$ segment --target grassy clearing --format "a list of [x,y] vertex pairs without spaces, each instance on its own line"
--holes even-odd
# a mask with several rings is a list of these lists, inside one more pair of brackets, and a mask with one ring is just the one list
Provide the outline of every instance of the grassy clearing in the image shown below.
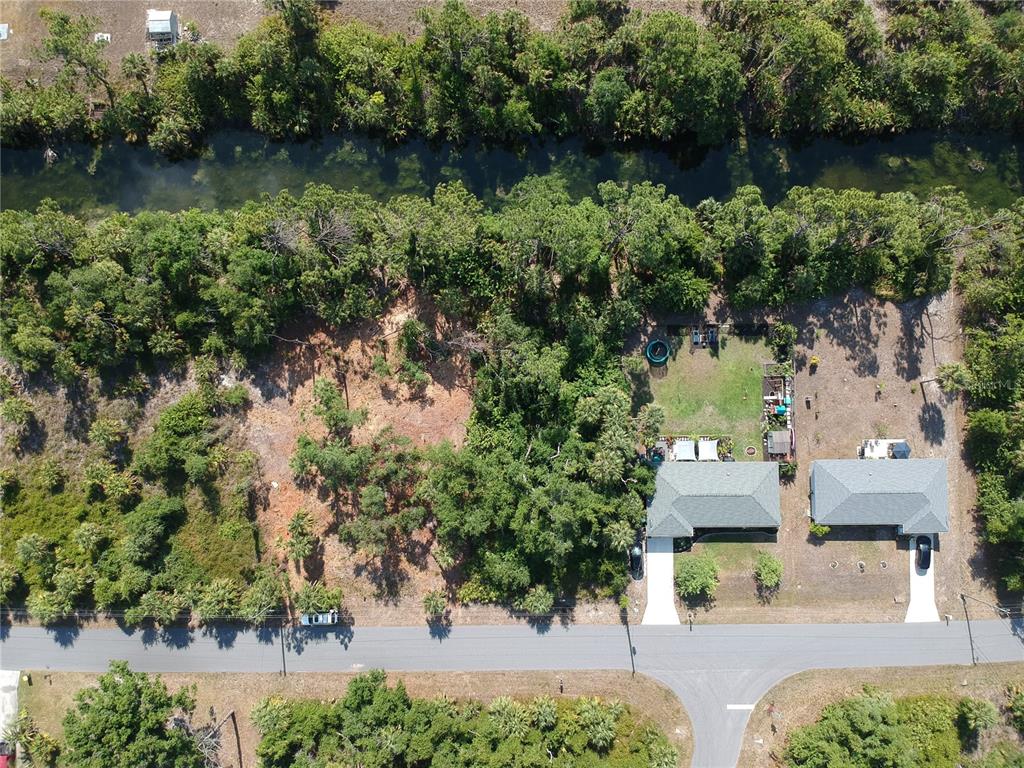
[[[747,542],[713,542],[695,544],[692,550],[694,554],[706,553],[712,555],[721,573],[732,573],[741,572],[752,573],[757,556],[758,544]],[[685,557],[687,554],[678,554],[675,558]]]
[[717,354],[705,349],[691,350],[685,339],[664,368],[651,376],[651,389],[655,402],[663,407],[666,415],[665,430],[670,433],[696,435],[731,435],[735,442],[734,456],[739,460],[746,459],[743,450],[747,445],[760,446],[761,364],[772,356],[762,340],[732,337],[725,340]]

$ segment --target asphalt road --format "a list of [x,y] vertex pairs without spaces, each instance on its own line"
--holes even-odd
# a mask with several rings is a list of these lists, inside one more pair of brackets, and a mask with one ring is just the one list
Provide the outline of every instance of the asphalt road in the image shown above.
[[[789,675],[811,668],[890,667],[972,663],[971,648],[966,623],[943,624],[711,625],[671,627],[554,625],[539,630],[526,626],[456,626],[447,633],[432,633],[425,627],[357,627],[347,630],[289,630],[283,638],[277,630],[142,631],[128,632],[116,629],[52,630],[18,625],[0,630],[0,668],[103,671],[112,659],[127,659],[134,669],[152,672],[187,671],[258,672],[341,670],[380,668],[396,671],[438,671],[631,669],[631,647],[636,670],[665,683],[679,696],[689,713],[695,736],[693,768],[732,768],[736,764],[750,710],[769,689]],[[982,621],[972,623],[975,651],[980,662],[1024,661],[1024,622]]]

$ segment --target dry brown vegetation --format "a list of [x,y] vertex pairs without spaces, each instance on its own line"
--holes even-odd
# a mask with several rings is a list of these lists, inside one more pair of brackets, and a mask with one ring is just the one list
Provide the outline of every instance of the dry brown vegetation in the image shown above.
[[258,504],[257,521],[265,547],[272,555],[285,559],[280,543],[285,539],[288,522],[298,509],[306,509],[314,519],[314,533],[320,537],[320,548],[306,564],[303,574],[290,570],[296,586],[305,578],[321,578],[332,586],[340,586],[355,617],[363,618],[363,607],[390,606],[414,621],[422,620],[419,602],[427,590],[444,588],[444,580],[435,561],[427,555],[434,540],[427,529],[415,535],[413,546],[383,569],[380,563],[352,551],[336,537],[338,519],[347,513],[315,488],[297,483],[289,465],[299,435],[305,431],[316,437],[321,428],[312,412],[313,384],[316,376],[332,378],[346,396],[348,409],[366,409],[367,422],[353,431],[353,443],[367,442],[385,427],[411,440],[414,446],[424,447],[444,442],[461,445],[472,404],[469,363],[459,354],[427,365],[430,381],[420,390],[413,391],[390,376],[382,377],[373,369],[374,357],[395,360],[394,338],[405,321],[416,316],[439,331],[448,324],[429,307],[406,297],[379,320],[363,322],[336,332],[326,328],[284,328],[271,356],[248,377],[253,402],[244,424],[247,445],[258,454],[264,489],[262,504]]

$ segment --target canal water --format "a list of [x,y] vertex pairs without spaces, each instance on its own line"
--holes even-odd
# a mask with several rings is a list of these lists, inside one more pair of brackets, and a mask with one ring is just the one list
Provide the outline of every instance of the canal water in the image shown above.
[[916,134],[851,143],[833,139],[819,139],[800,144],[760,137],[697,153],[659,149],[598,149],[577,140],[536,142],[518,150],[470,145],[462,148],[415,141],[389,148],[368,139],[332,137],[317,143],[278,144],[252,133],[222,132],[214,135],[202,157],[173,163],[146,148],[115,142],[100,147],[74,146],[58,149],[59,159],[47,167],[40,149],[20,150],[4,149],[0,155],[0,207],[29,210],[50,197],[67,211],[88,215],[125,211],[236,207],[248,200],[287,189],[297,194],[309,183],[325,183],[340,189],[358,189],[380,200],[399,194],[429,194],[438,183],[459,180],[490,204],[527,175],[560,173],[576,198],[594,194],[598,183],[610,180],[661,183],[690,206],[708,197],[726,198],[740,185],[757,184],[773,204],[793,185],[856,188],[878,192],[905,190],[922,195],[947,184],[962,190],[975,205],[991,209],[1007,206],[1024,193],[1024,142],[996,136]]

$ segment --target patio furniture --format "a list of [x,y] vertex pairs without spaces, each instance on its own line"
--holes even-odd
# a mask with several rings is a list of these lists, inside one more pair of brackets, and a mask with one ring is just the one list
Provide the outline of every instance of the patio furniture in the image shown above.
[[696,461],[695,443],[691,440],[675,440],[672,446],[672,460],[677,461]]
[[718,440],[700,440],[698,443],[698,461],[719,461],[717,449],[718,445]]

